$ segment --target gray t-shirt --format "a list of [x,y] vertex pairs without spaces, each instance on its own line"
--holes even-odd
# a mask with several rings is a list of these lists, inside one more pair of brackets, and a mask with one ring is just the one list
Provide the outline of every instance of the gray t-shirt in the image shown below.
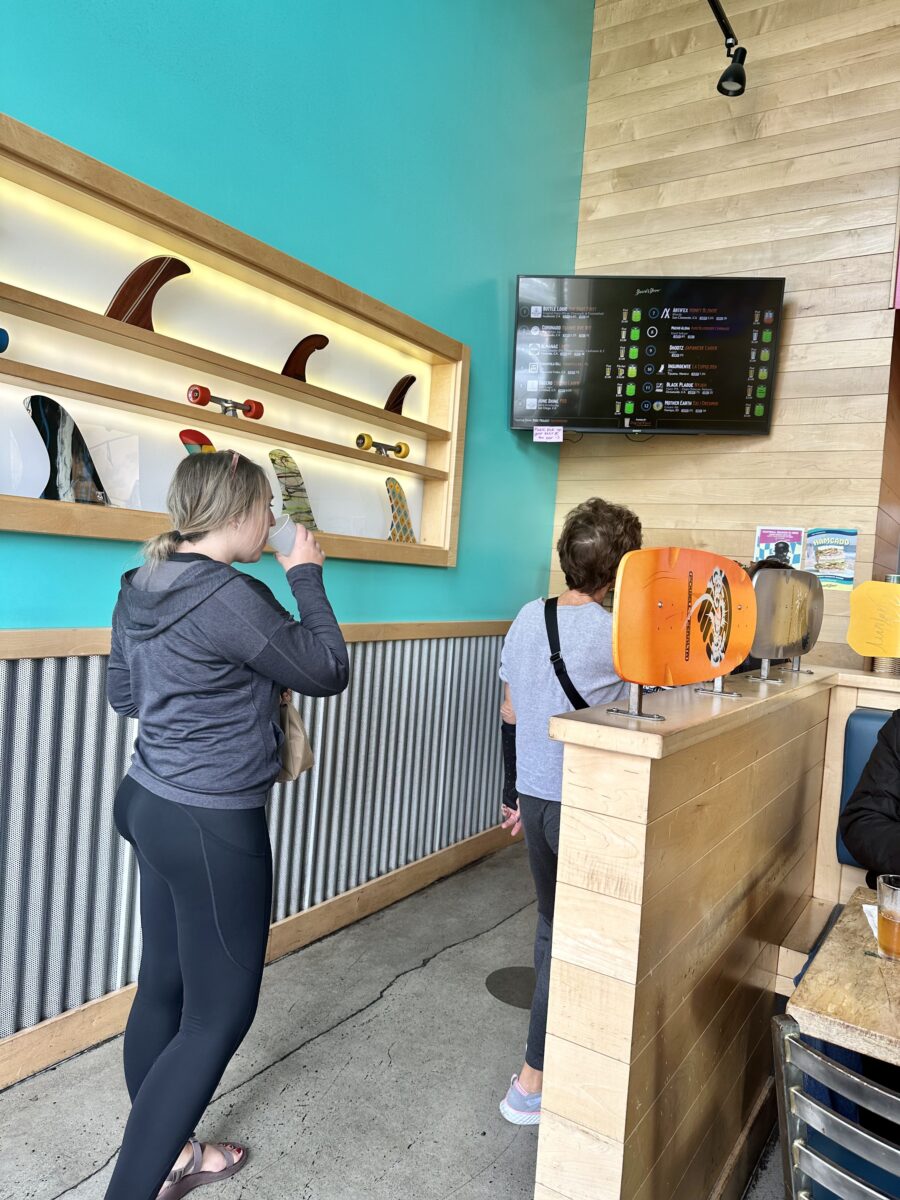
[[[561,800],[563,744],[549,738],[548,726],[551,716],[572,711],[572,707],[561,687],[549,659],[550,652],[544,619],[543,600],[537,599],[523,606],[505,638],[501,656],[500,679],[509,684],[516,722],[517,789],[519,793],[553,801]],[[561,653],[573,684],[589,705],[611,704],[623,696],[628,688],[615,672],[612,659],[612,616],[596,602],[577,606],[562,606],[557,609]]]

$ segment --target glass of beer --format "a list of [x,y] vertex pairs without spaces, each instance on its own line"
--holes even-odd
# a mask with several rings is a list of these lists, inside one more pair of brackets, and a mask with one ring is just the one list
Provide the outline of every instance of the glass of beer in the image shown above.
[[886,959],[900,960],[900,875],[880,875],[877,880],[878,912],[877,926],[878,930],[877,941],[880,955]]

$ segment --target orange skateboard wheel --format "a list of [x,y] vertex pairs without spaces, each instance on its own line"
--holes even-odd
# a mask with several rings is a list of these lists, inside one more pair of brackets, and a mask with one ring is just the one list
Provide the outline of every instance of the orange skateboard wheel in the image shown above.
[[209,404],[211,399],[211,393],[209,389],[201,385],[192,385],[188,388],[187,397],[190,403],[201,406],[205,406]]
[[264,413],[264,408],[261,402],[254,400],[247,400],[244,407],[245,416],[250,419],[258,419],[262,417]]

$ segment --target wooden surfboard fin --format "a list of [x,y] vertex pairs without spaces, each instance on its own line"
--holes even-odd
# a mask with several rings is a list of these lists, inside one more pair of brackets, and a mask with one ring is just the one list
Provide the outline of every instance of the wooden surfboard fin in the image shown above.
[[153,332],[152,311],[154,299],[161,288],[172,279],[190,272],[190,268],[182,261],[171,256],[160,256],[145,260],[130,273],[117,290],[106,311],[107,317],[148,330]]
[[282,375],[304,382],[307,382],[306,373],[309,360],[313,353],[326,347],[329,343],[329,338],[321,334],[312,334],[301,339],[290,353],[281,371]]
[[400,414],[402,413],[404,401],[409,390],[416,381],[416,376],[410,374],[404,376],[396,383],[387,400],[384,407],[384,411]]

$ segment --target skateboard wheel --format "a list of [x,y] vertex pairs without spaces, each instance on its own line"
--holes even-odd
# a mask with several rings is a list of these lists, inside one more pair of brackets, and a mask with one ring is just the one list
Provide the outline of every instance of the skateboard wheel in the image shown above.
[[409,445],[403,442],[398,442],[395,448],[395,454],[397,458],[402,459],[409,457],[410,451]]
[[211,393],[209,389],[200,385],[191,385],[188,390],[187,395],[189,402],[195,405],[204,406],[209,405],[211,398]]
[[370,434],[362,433],[356,437],[356,444],[359,449],[367,451],[371,449],[373,445],[373,440]]
[[4,352],[8,349],[10,342],[10,336],[8,331],[4,328],[0,328],[0,353]]
[[250,419],[258,419],[262,417],[264,413],[264,408],[261,402],[254,400],[247,400],[244,406],[244,412],[246,417]]

